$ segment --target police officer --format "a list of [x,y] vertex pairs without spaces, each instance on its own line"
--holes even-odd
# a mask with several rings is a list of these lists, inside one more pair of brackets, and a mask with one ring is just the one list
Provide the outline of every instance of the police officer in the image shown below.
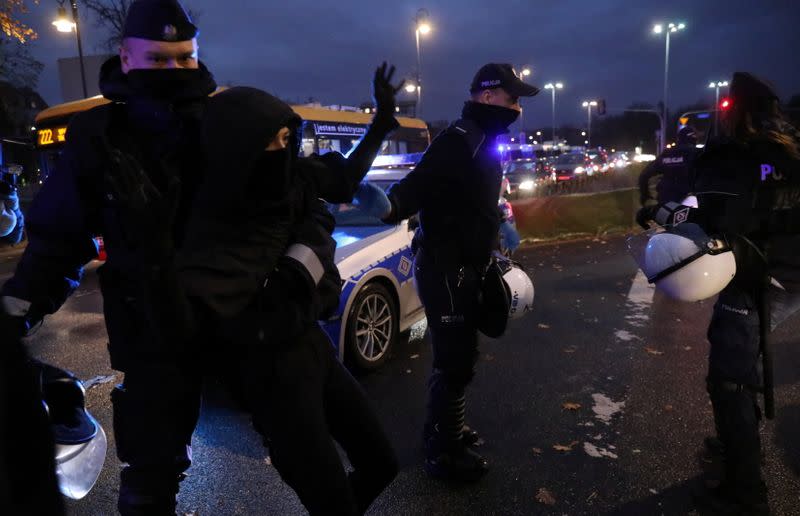
[[[698,153],[696,132],[691,126],[685,126],[680,129],[677,136],[677,145],[667,149],[654,161],[645,168],[640,175],[639,180],[640,200],[642,207],[647,207],[661,203],[674,202],[681,203],[691,191],[692,179],[690,175],[692,164]],[[637,220],[648,212],[642,210],[636,219],[640,224],[645,224],[646,220]]]
[[777,94],[768,84],[747,73],[734,73],[730,91],[732,106],[723,121],[724,137],[710,142],[695,162],[695,184],[699,205],[697,210],[671,204],[654,207],[648,217],[662,224],[672,224],[686,220],[697,223],[709,234],[722,235],[732,245],[736,261],[736,273],[715,304],[708,335],[711,346],[707,387],[712,404],[718,439],[710,439],[724,456],[724,477],[720,486],[702,494],[697,500],[701,505],[720,514],[768,514],[767,491],[761,473],[759,422],[761,414],[757,401],[757,392],[773,387],[763,380],[758,367],[759,356],[769,352],[767,345],[769,332],[800,309],[800,259],[797,250],[800,245],[800,133],[786,122],[780,111]]
[[496,137],[505,133],[521,112],[519,97],[536,95],[540,90],[520,80],[511,65],[491,63],[484,66],[475,75],[470,89],[471,99],[465,103],[461,118],[434,140],[416,168],[388,191],[389,203],[373,202],[380,195],[363,195],[362,204],[389,222],[397,222],[419,212],[421,228],[416,237],[415,277],[420,298],[425,307],[433,348],[433,369],[429,382],[427,417],[423,434],[426,455],[425,468],[432,477],[474,482],[487,472],[487,461],[470,447],[480,442],[477,434],[465,426],[465,391],[474,376],[478,354],[478,304],[482,277],[498,239],[500,220],[497,198],[502,178],[500,157],[496,150]]

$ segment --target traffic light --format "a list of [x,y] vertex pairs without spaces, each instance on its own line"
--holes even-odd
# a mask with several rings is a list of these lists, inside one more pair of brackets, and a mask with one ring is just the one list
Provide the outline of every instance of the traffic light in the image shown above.
[[604,99],[600,99],[599,101],[598,99],[598,106],[597,111],[598,115],[605,115],[606,113],[606,102]]
[[727,111],[732,105],[732,101],[728,98],[723,98],[720,102],[719,109],[722,111]]

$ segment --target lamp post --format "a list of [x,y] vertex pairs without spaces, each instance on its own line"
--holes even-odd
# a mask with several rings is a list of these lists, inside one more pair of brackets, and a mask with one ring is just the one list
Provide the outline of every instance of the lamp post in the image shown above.
[[564,85],[560,82],[555,83],[549,83],[544,86],[545,89],[551,90],[552,96],[552,136],[553,146],[557,148],[556,131],[555,104],[556,89],[563,89]]
[[83,95],[84,99],[88,97],[86,82],[84,62],[80,32],[79,19],[77,4],[77,0],[70,0],[72,15],[72,22],[68,19],[64,4],[66,0],[59,0],[58,16],[56,20],[52,22],[58,31],[66,33],[70,32],[74,29],[76,33],[82,84]]
[[585,143],[588,149],[590,147],[591,137],[591,124],[592,116],[591,118],[592,107],[596,107],[598,103],[594,100],[589,101],[584,101],[582,104],[583,107],[587,109],[588,119],[587,135],[587,139]]
[[665,28],[662,24],[656,24],[653,28],[653,33],[657,34],[666,33],[665,44],[664,90],[663,99],[663,112],[661,132],[661,150],[665,149],[666,137],[666,123],[668,116],[668,78],[669,62],[670,40],[670,35],[686,28],[684,23],[675,24],[670,22]]
[[720,81],[718,82],[711,82],[708,87],[715,89],[714,117],[714,133],[717,137],[719,132],[718,126],[719,112],[719,93],[720,87],[728,87],[728,81]]
[[426,35],[432,30],[429,21],[429,12],[425,9],[419,9],[414,19],[415,23],[416,48],[417,56],[416,84],[417,98],[417,114],[421,113],[421,35]]
[[[530,68],[524,65],[518,75],[520,80],[524,81],[526,77],[530,76],[532,72]],[[521,143],[524,142],[524,111],[521,110],[519,119],[520,121],[520,125]]]

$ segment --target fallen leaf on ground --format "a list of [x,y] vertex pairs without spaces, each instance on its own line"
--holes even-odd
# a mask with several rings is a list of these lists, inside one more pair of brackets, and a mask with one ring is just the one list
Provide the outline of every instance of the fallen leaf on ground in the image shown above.
[[691,346],[687,346],[685,347],[684,348],[685,351],[689,351],[693,348]]
[[586,502],[589,502],[598,496],[598,494],[595,490],[586,500]]
[[272,464],[271,457],[269,456],[268,455],[265,459],[265,463],[267,466],[271,466]]
[[539,323],[538,326],[538,328],[543,329],[550,329],[550,325],[543,323]]
[[410,359],[415,359],[419,358],[419,354],[414,354],[410,356]]
[[533,454],[537,456],[540,455],[541,455],[542,451],[540,448],[533,447],[532,450]]
[[581,408],[581,404],[577,403],[570,402],[566,402],[562,404],[562,408],[565,410],[576,411]]
[[485,360],[488,361],[492,361],[496,358],[494,356],[490,354],[486,354],[484,357]]
[[578,441],[572,441],[569,445],[565,445],[557,444],[553,445],[553,449],[557,451],[567,452],[573,450],[574,446],[578,444],[580,442]]
[[99,385],[111,383],[116,379],[116,375],[109,375],[105,376],[97,376],[83,382],[83,386],[85,390],[89,390]]
[[407,369],[406,372],[407,374],[411,374],[412,372],[412,370],[411,369]]
[[659,356],[664,355],[664,353],[665,352],[654,349],[655,348],[646,347],[645,350],[648,353],[652,355]]
[[563,351],[565,353],[575,353],[577,350],[578,349],[574,346],[570,346],[572,347],[564,348]]
[[669,412],[674,410],[674,407],[671,405],[665,405],[664,408],[664,410]]
[[540,488],[536,496],[536,501],[545,505],[552,506],[556,504],[556,500],[552,494],[548,490],[544,488]]

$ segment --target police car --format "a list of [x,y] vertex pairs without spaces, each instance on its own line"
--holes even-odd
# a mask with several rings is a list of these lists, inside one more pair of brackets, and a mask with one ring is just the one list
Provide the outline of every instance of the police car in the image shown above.
[[[329,205],[337,224],[333,236],[337,243],[336,262],[343,282],[339,308],[335,316],[323,322],[323,326],[338,350],[339,357],[358,370],[374,370],[382,365],[401,334],[425,317],[424,310],[415,290],[411,244],[415,224],[407,220],[397,225],[387,225],[350,204]],[[407,175],[414,165],[373,167],[366,179],[384,189]]]

